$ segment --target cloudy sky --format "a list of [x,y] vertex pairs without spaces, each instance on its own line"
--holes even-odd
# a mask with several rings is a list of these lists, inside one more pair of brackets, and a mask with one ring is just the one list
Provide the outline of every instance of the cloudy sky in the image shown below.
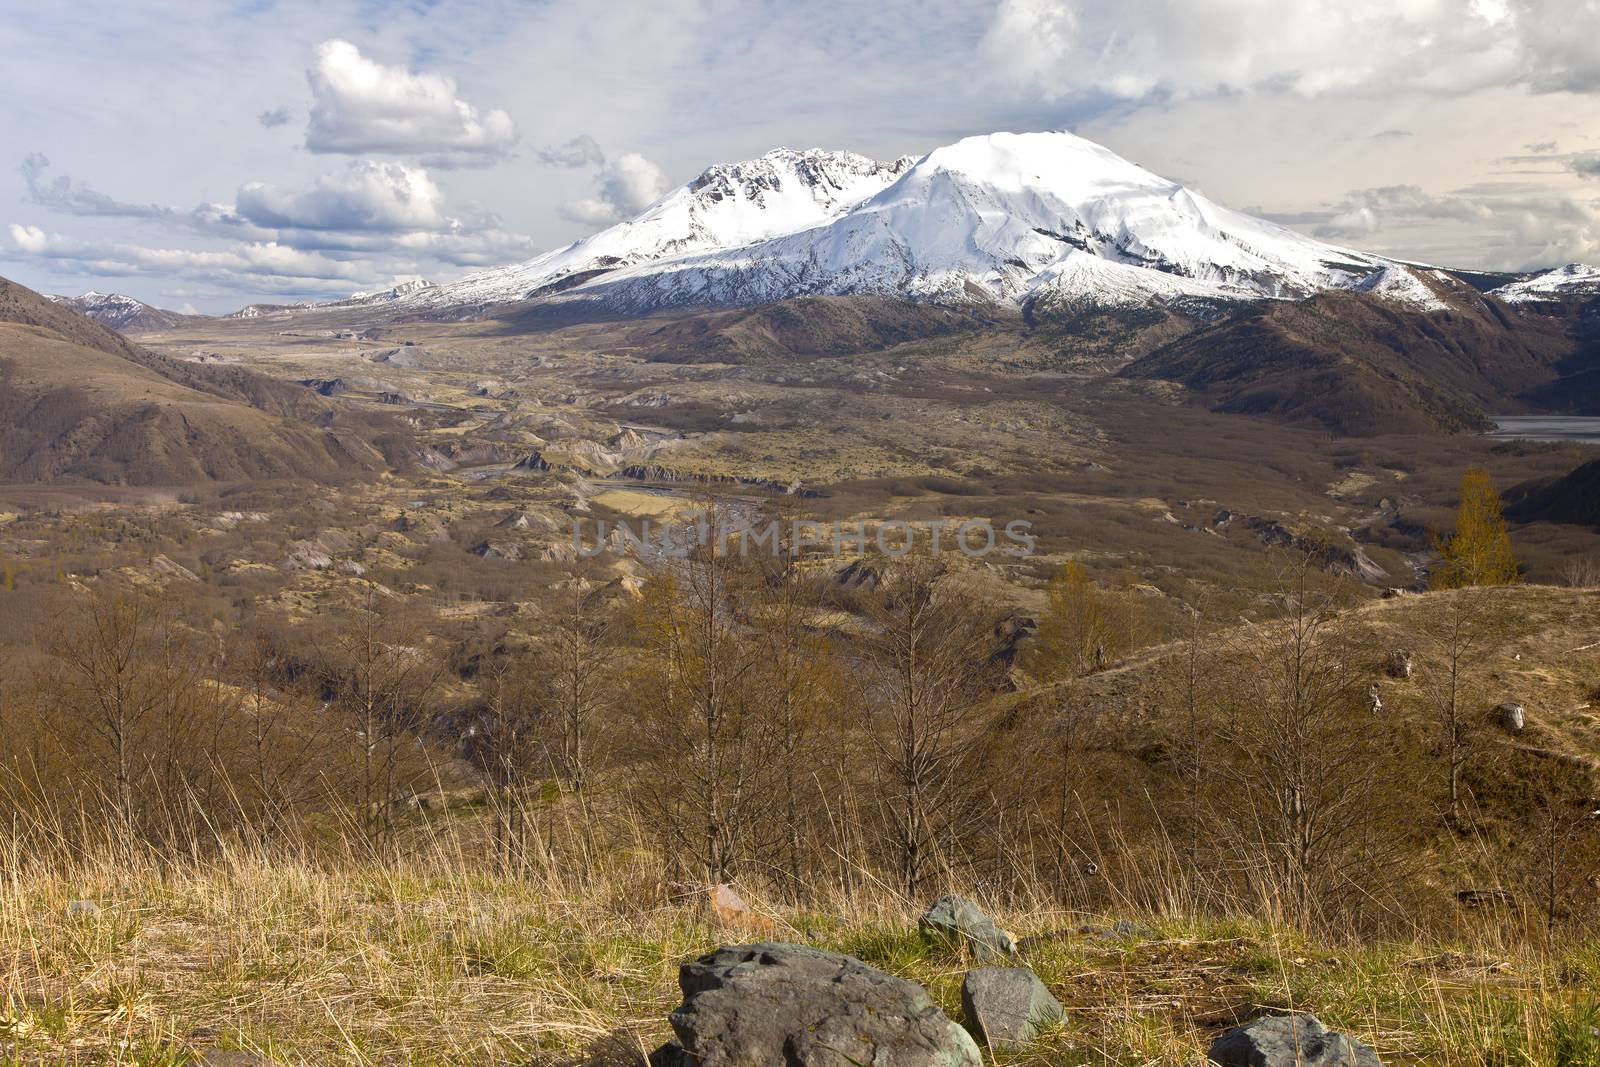
[[0,273],[46,292],[122,291],[162,306],[224,312],[251,301],[326,298],[420,276],[441,280],[526,257],[629,215],[714,162],[749,158],[776,146],[846,148],[887,159],[990,130],[1071,129],[1229,205],[1267,215],[1333,242],[1451,266],[1513,270],[1600,258],[1600,0],[873,0],[238,0],[0,0]]

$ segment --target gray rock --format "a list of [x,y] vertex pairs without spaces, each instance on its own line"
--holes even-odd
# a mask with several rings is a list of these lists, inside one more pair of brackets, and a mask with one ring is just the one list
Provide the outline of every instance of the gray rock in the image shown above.
[[1262,1018],[1224,1033],[1213,1042],[1207,1054],[1209,1060],[1226,1067],[1382,1067],[1380,1059],[1370,1047],[1343,1034],[1329,1031],[1312,1015]]
[[1414,656],[1411,651],[1403,648],[1392,650],[1387,657],[1386,672],[1391,678],[1400,679],[1408,679],[1412,677],[1414,672]]
[[200,1054],[194,1062],[195,1067],[271,1067],[271,1061],[258,1054],[244,1051],[222,1050],[211,1050]]
[[937,899],[919,920],[919,929],[925,934],[954,945],[966,945],[979,962],[1008,959],[1018,952],[1014,940],[971,901],[958,895],[948,894]]
[[651,1057],[652,1064],[690,1063],[700,1067],[752,1067],[776,1063],[794,1067],[982,1067],[982,1056],[969,1034],[944,1014],[918,984],[876,970],[852,957],[798,945],[768,942],[725,947],[682,966],[678,978],[685,1002],[668,1017],[679,1044],[658,1049]]
[[1508,732],[1515,733],[1521,732],[1525,726],[1525,708],[1520,702],[1508,701],[1499,705],[1497,710],[1501,727]]
[[1111,932],[1119,937],[1137,939],[1148,939],[1156,937],[1156,931],[1148,925],[1125,918],[1114,922],[1111,927]]
[[85,899],[76,899],[70,901],[66,904],[65,913],[68,918],[91,918],[97,916],[101,909],[94,901]]
[[1041,1027],[1055,1024],[1065,1020],[1065,1010],[1030,968],[1023,967],[1011,968],[991,967],[969,970],[964,977],[962,987],[962,1005],[969,1026],[975,1030],[979,1039],[993,1050],[1011,1049],[1033,1041]]

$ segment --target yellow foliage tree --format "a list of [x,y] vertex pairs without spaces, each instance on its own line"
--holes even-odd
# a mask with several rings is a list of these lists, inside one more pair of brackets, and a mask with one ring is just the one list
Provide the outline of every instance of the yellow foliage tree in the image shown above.
[[1436,535],[1434,540],[1442,559],[1430,578],[1432,587],[1440,589],[1513,584],[1519,579],[1519,569],[1504,519],[1502,502],[1487,471],[1479,468],[1469,468],[1461,479],[1455,531],[1447,540]]
[[1069,560],[1052,579],[1047,587],[1048,606],[1039,624],[1027,666],[1034,674],[1049,680],[1081,677],[1111,665],[1126,652],[1132,640],[1132,612],[1122,598],[1097,586],[1078,562]]

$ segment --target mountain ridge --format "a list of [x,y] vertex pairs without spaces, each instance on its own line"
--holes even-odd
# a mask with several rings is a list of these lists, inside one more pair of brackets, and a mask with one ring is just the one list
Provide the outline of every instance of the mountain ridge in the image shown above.
[[78,481],[133,485],[188,485],[202,482],[284,478],[336,481],[370,476],[384,467],[384,457],[357,427],[337,424],[335,410],[303,389],[238,368],[185,363],[140,347],[117,332],[74,310],[68,301],[54,301],[0,277],[0,482],[47,483]]
[[146,332],[170,329],[201,316],[163,309],[122,293],[103,293],[93,290],[89,290],[75,297],[60,295],[42,294],[46,300],[69,307],[108,328],[122,332]]

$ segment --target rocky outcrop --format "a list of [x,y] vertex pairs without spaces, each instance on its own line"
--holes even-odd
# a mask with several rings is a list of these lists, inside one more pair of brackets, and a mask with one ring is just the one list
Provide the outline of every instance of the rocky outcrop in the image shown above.
[[515,542],[486,540],[474,546],[470,551],[475,555],[487,560],[516,561],[523,559],[522,546]]
[[966,947],[978,961],[1006,960],[1018,952],[1014,940],[970,900],[956,894],[947,894],[937,899],[919,920],[919,929],[924,934],[956,948]]
[[1370,1047],[1343,1034],[1328,1031],[1318,1019],[1309,1015],[1262,1018],[1224,1033],[1213,1042],[1207,1054],[1209,1060],[1224,1067],[1382,1067],[1380,1059]]
[[918,984],[883,973],[850,956],[791,944],[767,942],[725,947],[682,966],[678,980],[685,1002],[668,1017],[678,1040],[651,1055],[651,1063],[703,1067],[746,1067],[777,1063],[793,1067],[981,1067],[982,1056],[969,1034],[945,1015]]

